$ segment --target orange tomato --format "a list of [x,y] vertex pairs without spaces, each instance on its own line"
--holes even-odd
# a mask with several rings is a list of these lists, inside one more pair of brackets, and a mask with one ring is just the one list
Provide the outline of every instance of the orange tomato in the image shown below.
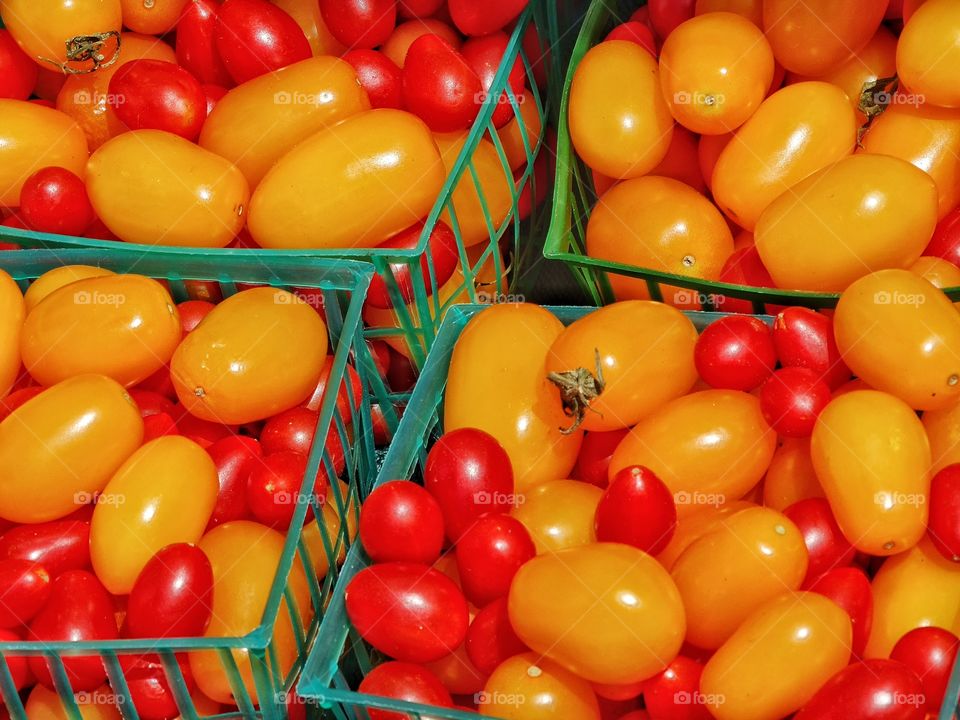
[[334,38],[323,19],[318,3],[311,0],[269,0],[275,5],[279,7],[292,17],[301,27],[310,45],[314,56],[324,55],[341,56],[348,48]]
[[178,347],[170,363],[172,380],[179,399],[187,411],[201,419],[228,424],[241,424],[264,419],[304,402],[316,387],[326,358],[328,340],[326,326],[318,313],[299,297],[278,288],[261,287],[237,293],[218,305]]
[[[636,178],[647,173],[660,163],[669,148],[674,122],[662,93],[657,63],[646,50],[635,43],[624,41],[610,41],[601,43],[589,50],[575,71],[570,91],[568,120],[571,139],[579,157],[592,169],[614,179]],[[624,78],[631,78],[630,83],[624,83]]]
[[343,482],[338,480],[341,494],[345,507],[342,514],[332,490],[328,490],[326,499],[321,512],[322,526],[315,519],[307,522],[302,531],[302,540],[307,550],[317,578],[322,581],[330,569],[333,553],[337,552],[335,565],[339,565],[344,561],[347,549],[356,537],[358,517],[357,503],[355,497],[351,497],[349,487]]
[[[535,99],[529,93],[516,96],[519,108],[519,115],[514,117],[505,125],[497,130],[499,140],[512,170],[517,171],[527,163],[540,139],[542,131],[542,119]],[[522,132],[527,136],[525,144]]]
[[82,265],[65,265],[49,270],[34,280],[23,295],[25,305],[27,313],[37,306],[41,301],[60,288],[77,281],[90,278],[114,275],[112,271],[94,266]]
[[827,597],[811,592],[785,592],[756,609],[707,663],[700,681],[700,691],[712,716],[720,720],[777,720],[790,715],[804,705],[824,683],[849,663],[853,627],[847,613]]
[[748,508],[756,507],[754,503],[740,500],[725,505],[711,506],[703,506],[687,514],[678,520],[676,529],[667,546],[656,558],[668,571],[672,570],[676,561],[689,546],[701,537],[717,528],[735,513]]
[[740,14],[762,29],[763,15],[763,0],[696,0],[695,9],[695,15],[701,15],[714,12],[726,12]]
[[597,699],[590,684],[557,664],[539,656],[535,653],[526,653],[513,656],[499,665],[487,681],[478,703],[480,714],[508,720],[551,720],[555,718],[568,718],[572,720],[600,720],[601,716]]
[[417,18],[398,25],[390,36],[382,45],[381,52],[395,64],[402,69],[405,64],[405,59],[409,48],[416,39],[426,34],[437,35],[458,50],[462,44],[459,34],[446,23],[441,20],[430,18]]
[[655,675],[677,656],[683,641],[685,621],[681,597],[669,575],[653,558],[632,546],[610,543],[595,544],[541,555],[525,563],[513,578],[508,598],[508,611],[512,627],[527,646],[591,682],[609,685],[623,685],[637,682]]
[[[93,691],[81,693],[75,697],[82,720],[122,720],[118,700],[109,686],[105,685]],[[48,688],[41,684],[37,684],[31,690],[24,709],[29,720],[69,720],[70,716],[57,692]]]
[[924,102],[943,107],[952,108],[960,107],[960,88],[957,83],[955,70],[960,64],[960,40],[957,35],[960,30],[960,6],[951,0],[928,0],[912,14],[900,37],[897,48],[897,72],[901,81],[910,92],[919,94]]
[[555,552],[565,549],[595,543],[594,520],[597,506],[603,493],[601,489],[590,484],[574,480],[551,480],[531,488],[521,496],[521,500],[511,514],[525,526],[539,554]]
[[824,496],[824,492],[816,475],[810,453],[810,442],[808,438],[785,438],[775,452],[765,476],[763,488],[763,504],[776,510],[782,511],[799,500]]
[[21,365],[20,341],[23,322],[26,312],[25,299],[17,284],[8,273],[0,269],[0,399],[4,398],[17,379]]
[[932,461],[931,470],[931,476],[950,464],[960,463],[960,404],[955,403],[940,410],[925,411],[922,416],[922,422],[930,443]]
[[717,205],[737,224],[747,230],[753,230],[763,210],[775,199],[795,184],[851,153],[856,142],[856,118],[844,92],[832,84],[820,82],[805,82],[787,86],[771,95],[740,129],[718,157],[712,179],[712,188]]
[[946,289],[960,287],[960,268],[948,261],[937,257],[921,256],[914,264],[910,266],[909,270],[931,283],[935,288]]
[[189,0],[125,0],[121,0],[122,13],[124,26],[135,32],[150,35],[163,35],[174,28]]
[[0,517],[19,523],[37,523],[61,518],[73,512],[104,488],[112,475],[140,444],[143,436],[143,424],[139,410],[122,386],[105,376],[84,375],[66,380],[42,392],[15,410],[0,425]]
[[927,1],[925,0],[903,0],[902,17],[904,23],[908,22],[917,9]]

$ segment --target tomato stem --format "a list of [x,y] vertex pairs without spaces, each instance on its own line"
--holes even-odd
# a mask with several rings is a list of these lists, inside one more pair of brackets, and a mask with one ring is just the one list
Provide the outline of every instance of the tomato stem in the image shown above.
[[[90,35],[75,36],[65,41],[67,63],[62,63],[46,58],[39,58],[44,62],[50,63],[66,74],[75,75],[93,73],[100,69],[113,65],[118,59],[120,54],[121,36],[118,31],[112,30],[107,32]],[[108,60],[102,51],[107,41],[112,38],[116,38],[116,47],[111,57]],[[89,62],[91,65],[82,69],[71,66],[70,62],[83,63]]]
[[880,78],[864,83],[860,95],[858,109],[866,116],[867,120],[858,130],[857,141],[858,147],[862,147],[862,139],[876,118],[880,116],[890,106],[894,94],[899,88],[899,77],[895,74],[889,77]]
[[590,407],[590,403],[602,394],[605,387],[602,372],[599,349],[595,349],[596,376],[585,368],[579,368],[575,370],[549,373],[546,378],[559,388],[565,415],[574,418],[574,422],[569,428],[560,428],[562,434],[569,435],[576,431],[584,421],[587,411],[599,412]]

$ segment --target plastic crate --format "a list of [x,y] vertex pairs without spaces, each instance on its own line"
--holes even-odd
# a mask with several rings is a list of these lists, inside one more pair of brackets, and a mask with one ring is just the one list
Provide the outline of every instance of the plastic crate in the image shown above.
[[[287,717],[287,705],[338,575],[336,558],[350,545],[348,527],[358,519],[359,497],[370,488],[377,467],[368,393],[357,399],[349,383],[344,383],[353,406],[359,399],[361,408],[345,421],[336,410],[337,392],[328,392],[319,411],[317,438],[326,438],[328,429],[335,428],[346,451],[346,468],[343,475],[346,492],[333,482],[327,500],[340,516],[339,529],[332,535],[321,520],[312,520],[318,527],[330,571],[318,578],[302,534],[307,511],[312,507],[315,519],[322,516],[312,488],[322,462],[330,478],[337,476],[322,442],[313,446],[301,492],[310,502],[298,502],[260,625],[244,637],[118,640],[87,642],[0,642],[0,694],[12,719],[27,718],[3,654],[48,657],[57,690],[71,720],[82,720],[61,657],[98,654],[104,664],[121,713],[129,720],[139,717],[130,698],[119,656],[149,653],[159,655],[183,718],[193,720],[200,717],[174,655],[215,651],[231,685],[239,709],[217,716],[280,720]],[[248,257],[197,257],[151,253],[141,257],[90,250],[0,252],[0,266],[23,287],[48,270],[64,265],[85,264],[167,280],[175,301],[188,298],[188,281],[213,281],[225,297],[243,289],[242,285],[269,285],[292,289],[309,302],[322,303],[334,359],[327,387],[341,387],[348,362],[365,378],[373,365],[362,337],[360,319],[362,305],[372,272],[369,265],[349,262],[308,264],[278,258],[268,267]],[[298,656],[289,671],[279,667],[272,635],[279,612],[285,606],[291,617]],[[304,562],[309,586],[312,621],[301,625],[288,581],[294,560]],[[258,709],[242,681],[232,651],[247,651],[260,704]]]

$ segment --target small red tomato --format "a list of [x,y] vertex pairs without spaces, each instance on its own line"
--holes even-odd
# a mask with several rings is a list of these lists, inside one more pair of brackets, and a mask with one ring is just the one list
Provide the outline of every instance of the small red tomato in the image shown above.
[[213,575],[210,561],[199,547],[185,542],[165,546],[151,558],[137,577],[128,599],[126,625],[130,637],[156,638],[165,637],[197,637],[202,635],[210,618],[212,609]]
[[[439,678],[427,668],[421,665],[403,662],[386,662],[374,668],[364,677],[359,686],[359,692],[366,694],[437,707],[453,707],[453,700]],[[410,716],[403,714],[370,708],[365,711],[370,720],[399,720]]]
[[201,88],[204,94],[205,100],[205,116],[209,117],[216,105],[226,94],[228,90],[221,86],[210,84],[202,84]]
[[351,49],[371,49],[381,45],[389,38],[396,26],[397,13],[396,0],[320,0],[319,5],[323,21],[336,40]]
[[462,534],[456,545],[456,561],[462,588],[467,599],[475,606],[483,606],[507,594],[514,576],[521,566],[536,555],[536,548],[526,528],[519,520],[505,514],[488,514],[481,517]]
[[827,500],[821,497],[798,501],[784,510],[784,514],[795,524],[800,531],[808,552],[808,568],[803,584],[804,588],[808,587],[826,572],[835,568],[849,566],[853,561],[856,553],[855,549],[844,536],[834,517]]
[[25,100],[29,98],[37,82],[39,70],[38,65],[22,51],[16,42],[7,30],[0,28],[0,98],[6,98],[18,100]]
[[439,503],[444,517],[446,537],[455,543],[479,516],[488,513],[508,513],[514,506],[514,483],[512,466],[508,455],[496,439],[480,429],[463,428],[444,434],[430,450],[424,468],[424,486]]
[[198,137],[207,115],[207,101],[206,96],[198,80],[186,70],[172,62],[149,59],[138,59],[123,64],[110,79],[109,93],[118,99],[113,112],[130,130],[153,129],[166,131],[192,141]]
[[208,527],[212,528],[222,523],[249,518],[250,514],[246,498],[246,490],[247,478],[254,463],[258,462],[263,455],[260,443],[255,439],[242,436],[230,436],[214,442],[206,448],[217,469],[219,484],[218,494]]
[[[298,453],[285,451],[266,455],[258,462],[251,463],[246,486],[246,500],[251,512],[260,523],[279,529],[285,529],[289,527],[299,503],[311,503],[314,498],[302,496],[301,489],[307,469],[307,457]],[[325,484],[314,490],[318,503],[322,504],[325,494]]]
[[528,4],[529,0],[489,0],[485,2],[476,2],[476,0],[448,0],[448,6],[451,18],[456,26],[463,34],[471,36],[480,36],[489,34],[503,29],[523,11]]
[[157,414],[162,413],[169,415],[175,414],[175,405],[172,400],[161,394],[150,390],[144,390],[136,388],[127,391],[140,410],[141,416],[144,418]]
[[787,367],[774,372],[761,386],[760,395],[761,411],[768,424],[781,436],[795,438],[809,437],[812,433],[817,418],[823,409],[831,401],[831,391],[827,384],[811,369],[799,367]]
[[432,16],[445,4],[445,0],[398,0],[398,16],[405,18],[428,18]]
[[[363,394],[363,384],[356,370],[349,363],[346,367],[345,378],[341,381],[336,400],[337,414],[344,424],[349,424],[355,411],[361,406]],[[334,358],[331,354],[326,360],[322,368],[318,384],[311,397],[304,405],[308,410],[319,411],[322,406]]]
[[23,184],[20,196],[20,213],[27,224],[34,230],[41,232],[75,236],[81,236],[94,220],[95,214],[88,197],[84,182],[76,175],[63,167],[46,167],[32,174]]
[[402,71],[394,62],[381,52],[370,49],[357,49],[346,53],[341,57],[352,65],[356,71],[360,84],[366,91],[370,100],[371,107],[375,109],[386,108],[403,109]]
[[[483,93],[489,94],[496,75],[505,57],[510,39],[506,33],[499,32],[484,36],[468,39],[461,48],[461,52],[467,63],[480,79]],[[499,128],[510,122],[516,114],[505,89],[495,101],[496,107],[492,117],[493,124]],[[513,94],[519,103],[526,86],[526,73],[521,59],[517,57],[507,79]]]
[[792,307],[784,310],[778,314],[774,322],[773,337],[777,355],[783,367],[804,367],[814,371],[834,390],[849,380],[852,374],[841,358],[834,336],[832,318],[817,312],[806,308]]
[[900,662],[883,659],[870,659],[852,664],[835,674],[794,717],[794,720],[832,720],[836,718],[861,718],[865,720],[923,720],[925,716],[924,708],[923,685],[912,669]]
[[608,484],[608,469],[614,451],[621,441],[629,432],[629,428],[604,432],[589,432],[585,433],[574,472],[576,478],[605,489]]
[[[426,249],[419,261],[422,291],[429,297],[450,279],[459,262],[459,253],[456,237],[451,229],[443,221],[438,221],[429,238]],[[409,258],[403,262],[390,263],[390,270],[404,303],[409,303],[414,299],[415,289],[410,267],[416,262],[416,258]],[[410,228],[387,240],[378,247],[384,249],[411,250],[418,246],[425,223],[420,222]],[[394,307],[389,293],[387,279],[378,274],[373,277],[365,302],[371,307],[383,309]]]
[[168,413],[162,412],[152,414],[144,418],[144,427],[143,444],[160,437],[179,434],[177,426],[174,420]]
[[41,565],[53,580],[67,571],[87,568],[90,564],[89,543],[90,522],[74,520],[59,520],[45,523],[18,526],[10,529],[0,537],[0,559],[22,559]]
[[872,627],[873,609],[873,597],[870,582],[860,567],[840,567],[828,571],[813,582],[809,589],[828,597],[845,610],[851,618],[853,632],[852,639],[852,650],[854,655],[858,657],[862,655]]
[[219,3],[215,0],[190,0],[184,9],[176,28],[176,41],[175,46],[177,62],[203,84],[210,84],[226,87],[232,87],[234,83],[221,58],[215,41]]
[[528,651],[529,649],[515,633],[509,620],[507,597],[502,597],[482,608],[475,616],[468,629],[465,644],[466,652],[470,660],[479,671],[485,675],[491,674],[501,662],[515,655]]
[[234,82],[240,84],[271,71],[279,69],[311,57],[312,53],[309,43],[303,31],[294,19],[280,8],[266,0],[226,0],[219,8],[217,25],[215,33],[217,50]]
[[173,416],[176,420],[178,429],[181,434],[206,448],[213,443],[224,438],[233,436],[237,430],[237,426],[230,426],[201,419],[189,413],[179,404],[175,406]]
[[418,116],[435,132],[452,132],[469,128],[478,115],[483,91],[480,79],[461,54],[448,43],[436,35],[426,34],[414,41],[409,48],[403,71],[403,85],[404,101],[408,110]]
[[18,389],[12,392],[4,398],[0,399],[0,422],[16,409],[29,400],[38,395],[46,389],[42,386],[31,386]]
[[959,639],[953,633],[940,627],[927,626],[913,629],[899,639],[890,654],[890,659],[901,662],[913,670],[922,681],[924,693],[926,699],[925,710],[929,713],[935,714],[939,711],[943,702],[950,676],[957,655]]
[[953,464],[942,469],[932,478],[929,495],[930,508],[928,522],[928,533],[935,547],[946,559],[960,563],[960,464]]
[[928,245],[923,254],[927,256],[939,257],[947,260],[960,267],[960,207],[957,207],[940,220]]
[[307,408],[297,407],[281,413],[269,419],[264,425],[259,438],[264,454],[271,454],[277,452],[288,451],[308,455],[312,446],[320,414]]
[[202,300],[188,300],[178,304],[177,307],[181,322],[182,330],[184,337],[195,329],[206,316],[216,307],[215,304]]
[[694,17],[696,0],[651,0],[648,4],[650,22],[659,37],[663,40],[680,24]]
[[167,397],[176,400],[177,398],[176,392],[171,379],[168,364],[159,369],[152,375],[139,383],[137,387],[144,390],[148,390],[162,394]]
[[[774,288],[774,283],[763,263],[754,244],[737,250],[728,258],[720,272],[719,280],[725,283],[764,288]],[[738,298],[724,297],[722,304],[718,303],[721,310],[725,312],[750,314],[755,311],[751,301]]]
[[28,622],[41,608],[50,596],[51,586],[51,578],[43,566],[26,559],[0,559],[0,628],[8,629],[17,627]]
[[[27,656],[15,656],[4,653],[4,658],[16,689],[21,690],[29,684],[32,679],[29,668]],[[7,642],[16,642],[24,640],[18,633],[11,630],[4,629],[0,629],[0,643]]]
[[[181,715],[176,702],[175,695],[162,663],[158,655],[134,655],[118,655],[125,680],[129,689],[131,700],[139,716],[146,720],[171,720]],[[188,691],[192,691],[195,685],[189,664],[184,655],[176,656],[180,670],[183,674]]]
[[750,391],[757,387],[772,373],[777,361],[773,340],[769,327],[756,317],[730,316],[721,318],[707,327],[700,336],[696,345],[694,357],[697,370],[700,376],[706,383],[715,388]]
[[439,557],[444,543],[443,518],[439,504],[424,488],[412,482],[400,480],[388,482],[375,489],[360,508],[359,533],[364,549],[374,562],[406,561],[432,565]]
[[382,563],[363,569],[350,581],[345,593],[345,606],[349,619],[360,635],[374,647],[390,657],[401,661],[423,663],[438,660],[457,649],[464,641],[468,625],[468,607],[463,594],[446,575],[428,566],[414,563]]
[[389,365],[389,369],[386,376],[390,388],[395,392],[402,392],[410,390],[414,387],[418,376],[416,368],[409,358],[390,348],[389,349],[390,356]]
[[646,49],[655,59],[658,55],[655,38],[652,31],[648,25],[637,21],[629,21],[616,27],[606,36],[605,41],[622,40],[635,43]]
[[630,466],[622,469],[616,474],[603,494],[596,509],[595,526],[597,541],[622,543],[634,546],[652,555],[662,552],[672,538],[677,526],[677,513],[674,498],[667,486],[648,468],[640,466]]
[[664,671],[644,682],[643,695],[646,707],[651,717],[667,720],[709,720],[711,715],[703,702],[698,702],[700,680],[703,670],[703,664],[681,654],[673,660]]

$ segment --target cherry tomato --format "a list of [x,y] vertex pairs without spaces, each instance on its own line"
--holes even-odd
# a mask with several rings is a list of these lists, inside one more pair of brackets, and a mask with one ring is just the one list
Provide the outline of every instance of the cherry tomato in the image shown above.
[[936,287],[942,289],[946,289],[960,286],[960,268],[941,258],[922,256],[907,269],[926,280]]
[[488,514],[481,517],[458,539],[456,557],[458,572],[465,596],[474,606],[481,607],[507,595],[512,581],[521,566],[536,555],[536,548],[524,524],[512,516],[493,514]]
[[597,507],[603,494],[600,488],[582,482],[569,480],[554,480],[541,483],[529,489],[518,501],[518,505],[511,515],[524,525],[529,533],[538,554],[554,553],[560,550],[596,543],[596,538],[594,527]]
[[121,0],[124,25],[135,32],[150,35],[162,35],[172,30],[176,25],[190,0],[163,0],[147,5],[137,0]]
[[597,507],[595,523],[596,538],[600,542],[618,542],[634,546],[652,555],[658,554],[666,548],[676,529],[677,513],[673,496],[665,484],[649,469],[641,466],[624,467],[612,478]]
[[310,45],[301,28],[291,16],[266,0],[226,0],[217,11],[217,25],[214,33],[217,50],[229,74],[236,83],[240,84],[269,72],[288,66],[312,56]]
[[451,580],[437,570],[415,563],[383,563],[361,570],[350,582],[346,590],[345,603],[348,616],[359,634],[374,647],[395,659],[407,662],[428,662],[439,659],[457,648],[464,640],[468,626],[467,604],[461,592]]
[[680,25],[694,16],[695,8],[695,0],[652,0],[648,3],[649,13],[649,22],[660,38],[667,38]]
[[360,537],[364,548],[370,558],[376,563],[405,561],[430,565],[439,558],[444,543],[444,520],[440,505],[429,492],[417,484],[406,481],[391,481],[380,486],[372,492],[362,506],[359,524]]
[[[110,687],[106,684],[90,692],[83,692],[75,695],[74,698],[80,710],[81,716],[85,720],[121,720],[122,716],[118,706],[116,697]],[[26,703],[26,716],[36,720],[61,720],[69,715],[64,703],[57,692],[41,685],[36,685],[31,691]]]
[[819,379],[815,371],[799,367],[788,367],[775,372],[762,384],[760,391],[761,410],[765,419],[775,431],[782,436],[795,438],[808,437],[812,434],[817,416],[831,400],[831,392],[826,383]]
[[[124,679],[127,684],[132,702],[138,714],[146,720],[171,720],[181,715],[172,687],[160,658],[156,655],[119,655],[118,659],[122,669]],[[185,656],[179,656],[177,660],[188,690],[192,692],[195,686]]]
[[419,116],[434,132],[451,132],[466,129],[473,123],[479,111],[481,97],[484,92],[480,77],[464,56],[448,43],[436,35],[424,35],[413,42],[407,54],[403,70],[403,90],[405,104],[409,110]]
[[[462,47],[461,52],[467,63],[480,79],[483,93],[489,94],[495,77],[501,65],[505,59],[510,39],[506,33],[499,32],[481,37],[468,39]],[[492,121],[496,127],[501,128],[514,118],[514,110],[506,90],[504,90],[499,97],[495,99],[496,108],[492,116]],[[522,95],[526,85],[526,73],[522,60],[518,56],[507,77],[507,82],[514,97]]]
[[49,167],[39,170],[28,178],[21,189],[20,202],[20,211],[27,224],[36,231],[56,234],[81,236],[94,220],[94,214],[82,180],[66,169]]
[[795,717],[795,720],[824,720],[835,717],[868,718],[880,720],[922,720],[925,716],[923,686],[920,680],[912,670],[901,662],[883,659],[869,659],[844,668],[823,685]]
[[0,560],[0,585],[4,588],[0,605],[0,628],[9,629],[25,624],[38,612],[50,596],[51,588],[51,577],[45,568],[27,559],[8,559]]
[[[311,504],[315,496],[318,503],[322,504],[326,496],[326,481],[320,477],[312,492],[305,496],[301,491],[307,471],[307,457],[299,453],[287,451],[281,451],[270,454],[265,454],[262,459],[251,463],[246,485],[246,503],[256,520],[275,529],[286,530],[290,525],[299,504]],[[312,510],[308,510],[308,517],[312,514]]]
[[576,478],[602,488],[607,488],[609,466],[615,449],[629,432],[629,427],[624,429],[606,432],[589,432],[585,434],[574,472]]
[[[336,400],[337,415],[341,418],[344,424],[349,424],[355,411],[359,409],[362,401],[363,387],[358,373],[349,363],[346,367],[346,377],[341,381]],[[321,408],[326,394],[326,387],[332,368],[334,359],[331,354],[325,360],[318,383],[312,395],[305,405],[309,410],[317,411]]]
[[527,5],[527,0],[495,0],[480,6],[470,0],[449,0],[448,5],[451,18],[459,30],[465,35],[474,36],[486,35],[502,29],[519,15]]
[[704,705],[699,692],[700,680],[703,670],[703,665],[695,660],[680,654],[659,674],[645,681],[643,688],[644,703],[651,718],[658,720],[708,720],[712,717]]
[[165,413],[158,413],[144,417],[144,443],[148,442],[157,438],[166,436],[179,434],[177,426],[175,422],[169,414]]
[[[449,693],[436,675],[421,665],[403,662],[385,662],[372,669],[363,679],[358,688],[359,692],[375,696],[439,707],[453,707],[453,701]],[[371,720],[399,720],[407,716],[399,713],[368,708],[367,713]]]
[[729,12],[736,13],[754,22],[757,26],[762,28],[763,14],[763,0],[697,0],[695,4],[695,14],[700,15],[713,12]]
[[181,322],[182,334],[185,336],[194,330],[200,323],[216,306],[214,303],[202,300],[188,300],[177,304],[177,308]]
[[960,405],[956,404],[943,410],[923,412],[922,421],[930,443],[932,460],[931,473],[936,473],[950,465],[960,462]]
[[355,69],[361,85],[369,97],[371,108],[390,108],[403,109],[402,71],[393,61],[381,52],[375,50],[359,49],[349,51],[342,56]]
[[516,635],[510,623],[507,600],[505,596],[492,602],[477,613],[468,630],[465,642],[466,650],[470,660],[481,673],[488,676],[504,661],[511,657],[529,651],[527,647]]
[[[420,258],[419,265],[422,280],[418,283],[422,288],[427,297],[441,287],[451,278],[459,262],[459,253],[456,237],[451,229],[442,221],[438,221],[428,239],[426,250]],[[409,259],[402,262],[392,263],[389,270],[405,303],[412,302],[417,291],[412,273],[412,263]],[[380,244],[378,248],[410,250],[418,246],[426,222],[419,222],[408,229]],[[393,308],[393,303],[388,290],[388,284],[383,275],[378,274],[373,277],[366,299],[367,305],[378,308]]]
[[682,126],[677,126],[674,130],[669,149],[663,160],[649,174],[677,179],[703,194],[708,194],[708,188],[701,171],[698,154],[699,144],[699,137]]
[[833,515],[826,499],[818,497],[801,500],[789,506],[783,512],[799,529],[808,552],[809,563],[803,585],[807,587],[829,570],[851,564],[855,555],[855,549],[844,536]]
[[154,129],[167,131],[190,140],[196,140],[206,119],[206,97],[200,83],[187,71],[175,64],[157,60],[141,59],[126,63],[110,78],[109,93],[125,99],[113,109],[117,116],[130,130]]
[[398,5],[398,12],[401,17],[429,17],[437,13],[444,4],[444,0],[399,0]]
[[929,626],[914,629],[904,635],[896,644],[890,654],[890,659],[901,662],[914,671],[921,680],[926,701],[924,706],[927,713],[938,713],[944,699],[960,641],[955,634],[942,628]]
[[197,546],[184,543],[175,543],[162,548],[147,563],[136,579],[129,596],[125,624],[130,637],[188,637],[201,636],[210,618],[212,602],[213,576],[209,560]]
[[960,206],[947,215],[939,222],[929,243],[924,251],[924,255],[943,258],[960,267]]
[[32,386],[14,390],[0,401],[0,421],[6,418],[9,414],[29,400],[43,392],[45,388],[41,386]]
[[745,509],[757,507],[754,503],[742,500],[722,505],[718,505],[703,507],[693,511],[678,520],[677,529],[666,549],[657,556],[657,560],[670,572],[677,560],[690,545],[704,535],[716,529],[724,522],[735,513]]
[[268,454],[278,452],[286,451],[298,453],[305,456],[309,455],[314,439],[319,419],[319,413],[302,407],[295,407],[280,413],[269,419],[264,425],[260,433],[259,439],[264,453]]
[[425,665],[426,668],[436,675],[448,692],[453,695],[470,696],[482,690],[487,675],[480,673],[467,656],[464,644],[452,653],[439,660]]
[[576,718],[580,720],[600,720],[601,716],[597,699],[589,683],[559,665],[543,657],[538,653],[532,652],[513,656],[499,665],[487,681],[483,691],[478,696],[478,709],[481,715],[510,720],[546,720],[551,717]]
[[637,21],[628,21],[617,26],[606,36],[605,41],[620,40],[633,42],[639,45],[649,52],[652,56],[656,58],[658,54],[657,45],[652,31],[648,25]]
[[698,144],[698,164],[700,165],[701,173],[708,187],[712,189],[713,177],[715,167],[720,155],[733,138],[733,133],[724,135],[705,135],[701,136]]
[[955,5],[947,0],[929,0],[914,12],[901,34],[897,48],[897,73],[903,83],[910,92],[919,94],[924,101],[936,106],[952,108],[960,107],[960,96],[948,68],[960,61],[960,49],[954,31],[960,23],[960,13]]
[[256,439],[240,436],[230,436],[210,444],[206,449],[217,468],[219,483],[219,490],[209,524],[210,528],[231,521],[249,518],[249,510],[246,500],[246,480],[252,466],[263,454],[260,445]]
[[73,520],[60,521],[16,526],[6,531],[0,538],[0,556],[3,560],[12,559],[29,561],[44,570],[51,578],[55,578],[67,571],[89,568],[89,534],[90,526],[88,522]]
[[[737,248],[727,259],[719,275],[719,280],[726,283],[756,287],[774,287],[774,283],[767,270],[764,266],[755,245],[751,242],[749,246]],[[724,312],[732,312],[749,314],[753,313],[753,303],[747,300],[729,297],[723,297],[721,307]],[[768,311],[773,314],[774,309]]]
[[174,411],[173,415],[177,418],[176,423],[180,434],[190,439],[205,448],[218,441],[234,435],[239,427],[235,425],[231,426],[220,423],[203,420],[196,417],[185,411],[182,405],[174,405]]
[[139,408],[142,417],[146,418],[152,415],[163,413],[170,415],[175,414],[175,405],[170,399],[163,395],[149,390],[144,390],[133,388],[127,392]]
[[227,89],[220,86],[208,84],[204,84],[200,86],[204,94],[205,102],[205,118],[208,119],[213,110],[221,99],[228,93]]
[[426,34],[437,35],[459,52],[463,44],[460,34],[447,23],[437,19],[431,19],[423,20],[419,19],[398,25],[388,39],[383,44],[380,51],[395,64],[398,68],[403,69],[410,46],[420,37]]
[[823,595],[831,599],[848,613],[852,624],[852,642],[851,649],[855,657],[862,657],[872,628],[873,616],[873,597],[870,582],[859,567],[837,567],[826,572],[809,585],[809,590]]
[[393,31],[396,25],[397,7],[395,0],[373,0],[369,1],[359,0],[320,0],[320,10],[324,21],[333,36],[342,44],[352,49],[372,49],[384,43]]
[[7,30],[0,29],[0,68],[2,68],[2,81],[0,81],[0,98],[8,98],[18,100],[25,100],[30,97],[38,78],[39,68],[20,48]]
[[697,343],[694,356],[698,373],[703,380],[713,387],[737,390],[750,391],[758,386],[771,375],[777,361],[772,335],[769,327],[760,320],[753,317],[731,316],[722,318],[711,324],[703,331]]
[[232,78],[220,56],[216,43],[217,19],[219,4],[217,0],[189,0],[176,26],[176,61],[202,83],[229,87],[234,84]]
[[928,534],[934,546],[946,559],[960,563],[960,491],[960,465],[955,464],[944,467],[932,477],[929,496],[930,504],[930,516],[928,520]]
[[88,265],[64,265],[45,272],[32,283],[23,296],[27,312],[31,311],[44,299],[57,290],[68,284],[81,280],[96,277],[101,277],[115,275],[112,271]]
[[784,310],[777,315],[773,327],[773,338],[778,358],[784,367],[801,367],[813,370],[828,384],[831,389],[835,389],[850,379],[851,372],[842,359],[834,337],[833,320],[828,316],[806,308],[792,307]]

